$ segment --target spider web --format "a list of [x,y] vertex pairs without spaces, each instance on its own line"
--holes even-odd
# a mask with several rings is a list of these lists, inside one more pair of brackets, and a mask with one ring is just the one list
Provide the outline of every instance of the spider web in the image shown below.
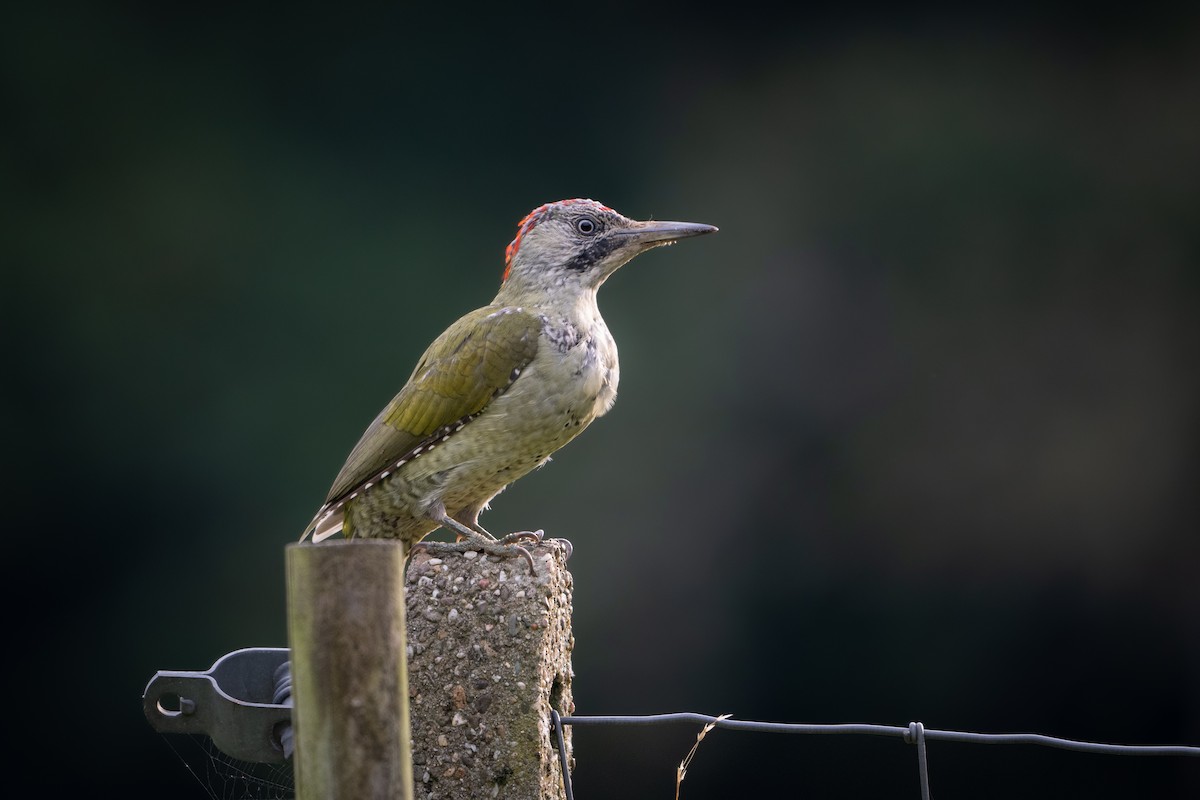
[[209,737],[199,734],[163,734],[163,738],[212,800],[292,800],[295,796],[293,766],[290,760],[282,764],[267,764],[242,761],[234,759],[218,750]]

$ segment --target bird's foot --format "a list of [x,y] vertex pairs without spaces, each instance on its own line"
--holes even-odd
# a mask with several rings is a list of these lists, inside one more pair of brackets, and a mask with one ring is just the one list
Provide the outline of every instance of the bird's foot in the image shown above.
[[510,558],[515,555],[521,555],[529,565],[532,574],[536,576],[536,569],[533,557],[527,549],[519,544],[489,539],[480,536],[453,542],[422,541],[413,545],[413,550],[420,548],[431,555],[450,554],[448,553],[463,554],[469,552],[482,552],[500,559]]
[[520,531],[511,533],[501,537],[498,541],[503,544],[516,544],[520,543],[539,544],[544,540],[544,531],[540,529],[535,531]]
[[567,539],[546,539],[544,531],[540,529],[535,531],[520,531],[511,533],[502,537],[498,541],[503,544],[515,544],[519,543],[538,544],[545,542],[559,542],[564,551],[564,559],[568,561],[573,553],[573,544]]

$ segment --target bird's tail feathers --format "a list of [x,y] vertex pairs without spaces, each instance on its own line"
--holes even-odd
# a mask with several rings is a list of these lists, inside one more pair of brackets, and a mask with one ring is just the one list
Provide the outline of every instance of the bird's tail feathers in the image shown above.
[[339,507],[331,508],[325,505],[317,514],[304,531],[299,541],[303,542],[311,536],[313,543],[319,543],[341,531],[344,525],[344,511]]

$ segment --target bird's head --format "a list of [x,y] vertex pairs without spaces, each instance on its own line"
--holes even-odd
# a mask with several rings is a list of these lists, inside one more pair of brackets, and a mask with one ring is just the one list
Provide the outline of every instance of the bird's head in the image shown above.
[[655,247],[670,244],[679,239],[717,231],[712,225],[680,222],[632,220],[595,201],[586,199],[569,199],[543,205],[532,211],[519,223],[516,236],[506,249],[505,287],[524,290],[544,291],[560,288],[597,288],[610,275],[638,254]]

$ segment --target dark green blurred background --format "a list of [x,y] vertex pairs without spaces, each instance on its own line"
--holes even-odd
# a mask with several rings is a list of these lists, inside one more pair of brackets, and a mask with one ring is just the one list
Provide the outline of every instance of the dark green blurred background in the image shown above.
[[[536,526],[575,542],[577,710],[582,714],[694,711],[782,721],[875,722],[1151,743],[1200,743],[1200,540],[1197,536],[1200,242],[1200,17],[1189,7],[1094,6],[1075,12],[870,6],[766,11],[565,4],[446,8],[364,7],[48,3],[2,14],[0,60],[6,122],[0,126],[8,544],[2,565],[8,607],[9,783],[32,779],[42,796],[204,798],[204,790],[140,716],[140,691],[156,669],[201,669],[236,647],[286,644],[282,548],[302,531],[358,434],[401,384],[428,341],[459,314],[491,300],[517,220],[540,202],[589,195],[630,215],[716,223],[721,233],[642,257],[607,284],[600,301],[622,352],[622,393],[614,411],[544,469],[503,494],[483,522],[496,532]],[[690,800],[734,796],[918,796],[913,749],[892,740],[793,738],[716,731],[705,740],[682,788]],[[1200,762],[932,744],[932,791],[943,797],[1186,797],[1200,793]],[[668,797],[695,730],[577,732],[576,796]]]

